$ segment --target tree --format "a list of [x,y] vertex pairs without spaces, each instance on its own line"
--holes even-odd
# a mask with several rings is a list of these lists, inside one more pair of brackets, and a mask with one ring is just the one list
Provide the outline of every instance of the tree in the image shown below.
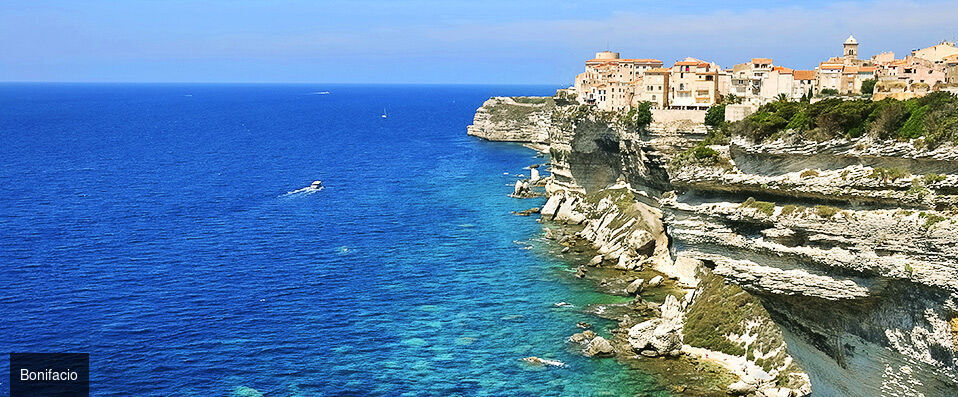
[[870,95],[873,93],[877,80],[875,79],[867,79],[862,82],[861,89],[862,94],[865,94]]
[[823,96],[833,96],[838,95],[838,91],[835,89],[827,88],[821,90],[820,93]]
[[780,102],[785,102],[789,101],[789,97],[788,95],[784,93],[781,93],[776,96],[776,100]]
[[710,127],[717,128],[721,126],[725,121],[725,111],[726,107],[725,103],[720,105],[715,105],[709,108],[706,113],[705,118],[705,124]]
[[720,103],[727,104],[740,104],[743,102],[743,98],[737,96],[733,94],[728,94],[724,96],[723,96],[720,102]]

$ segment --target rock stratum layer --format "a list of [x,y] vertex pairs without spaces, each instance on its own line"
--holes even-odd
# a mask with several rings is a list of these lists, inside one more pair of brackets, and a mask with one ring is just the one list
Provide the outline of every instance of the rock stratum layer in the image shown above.
[[703,139],[705,129],[698,123],[654,122],[648,127],[633,127],[628,114],[605,113],[554,98],[524,111],[527,119],[492,116],[516,102],[494,97],[480,108],[468,133],[488,139],[549,144],[552,175],[545,186],[548,200],[540,212],[543,220],[569,225],[599,253],[589,264],[626,270],[648,268],[664,273],[686,289],[686,295],[670,301],[667,317],[626,325],[635,355],[682,354],[720,362],[742,379],[728,387],[729,393],[770,396],[811,395],[822,396],[958,396],[958,212],[958,149],[949,145],[930,152],[906,142],[877,142],[864,138],[852,141],[752,143],[736,138],[729,145],[709,147],[721,157],[715,162],[690,161],[686,151]]

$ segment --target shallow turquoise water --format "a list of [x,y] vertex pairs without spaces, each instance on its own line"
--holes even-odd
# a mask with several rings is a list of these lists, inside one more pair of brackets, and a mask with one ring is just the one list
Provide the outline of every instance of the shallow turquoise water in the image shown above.
[[[611,361],[586,359],[565,342],[578,321],[612,325],[580,312],[587,304],[607,300],[586,283],[570,277],[565,265],[550,256],[534,217],[517,217],[508,212],[542,205],[542,199],[520,200],[505,196],[524,167],[544,160],[518,145],[486,142],[464,135],[475,109],[490,95],[551,95],[552,87],[439,86],[5,85],[0,93],[0,231],[0,279],[1,351],[74,351],[91,353],[94,395],[227,395],[252,389],[270,396],[357,395],[609,395],[660,394],[654,380]],[[532,355],[566,362],[566,368],[529,366],[519,359]],[[286,194],[321,178],[327,188],[315,194]],[[575,307],[553,307],[559,300]]]

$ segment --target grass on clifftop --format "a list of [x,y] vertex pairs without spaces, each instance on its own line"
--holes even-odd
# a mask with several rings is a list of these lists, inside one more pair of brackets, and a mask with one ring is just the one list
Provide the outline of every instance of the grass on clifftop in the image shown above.
[[529,104],[547,104],[553,102],[553,97],[512,97],[513,100],[518,103]]
[[529,119],[531,115],[538,112],[549,111],[555,102],[551,97],[540,98],[536,97],[516,97],[512,99],[518,103],[537,104],[545,104],[545,106],[528,106],[512,104],[501,102],[495,104],[489,109],[491,121],[496,123],[509,122],[523,122]]
[[945,142],[958,143],[958,96],[947,92],[938,91],[925,96],[902,101],[891,99],[872,101],[868,99],[844,100],[837,98],[828,98],[815,103],[779,101],[763,105],[753,114],[740,121],[725,126],[733,135],[744,136],[756,142],[771,140],[782,136],[782,132],[789,131],[808,141],[822,141],[835,138],[856,138],[867,134],[879,140],[904,140],[921,138],[921,144],[929,148],[934,148]]

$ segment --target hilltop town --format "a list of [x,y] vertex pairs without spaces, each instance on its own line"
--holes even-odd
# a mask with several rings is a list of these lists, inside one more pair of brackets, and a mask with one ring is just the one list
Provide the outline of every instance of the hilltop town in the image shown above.
[[635,106],[640,102],[649,102],[653,109],[703,110],[731,97],[733,103],[727,110],[727,121],[742,119],[763,104],[779,100],[814,100],[829,96],[866,97],[878,100],[890,97],[901,100],[922,96],[934,91],[949,91],[958,94],[958,47],[952,42],[945,42],[913,51],[902,59],[896,59],[894,52],[884,52],[867,59],[859,59],[859,42],[851,34],[842,44],[842,55],[823,61],[813,70],[798,70],[775,64],[770,58],[755,58],[725,69],[714,62],[688,57],[666,68],[660,59],[624,59],[617,52],[601,51],[585,63],[585,71],[576,76],[574,86],[567,91],[575,94],[579,103],[595,105],[600,110],[620,110]]

